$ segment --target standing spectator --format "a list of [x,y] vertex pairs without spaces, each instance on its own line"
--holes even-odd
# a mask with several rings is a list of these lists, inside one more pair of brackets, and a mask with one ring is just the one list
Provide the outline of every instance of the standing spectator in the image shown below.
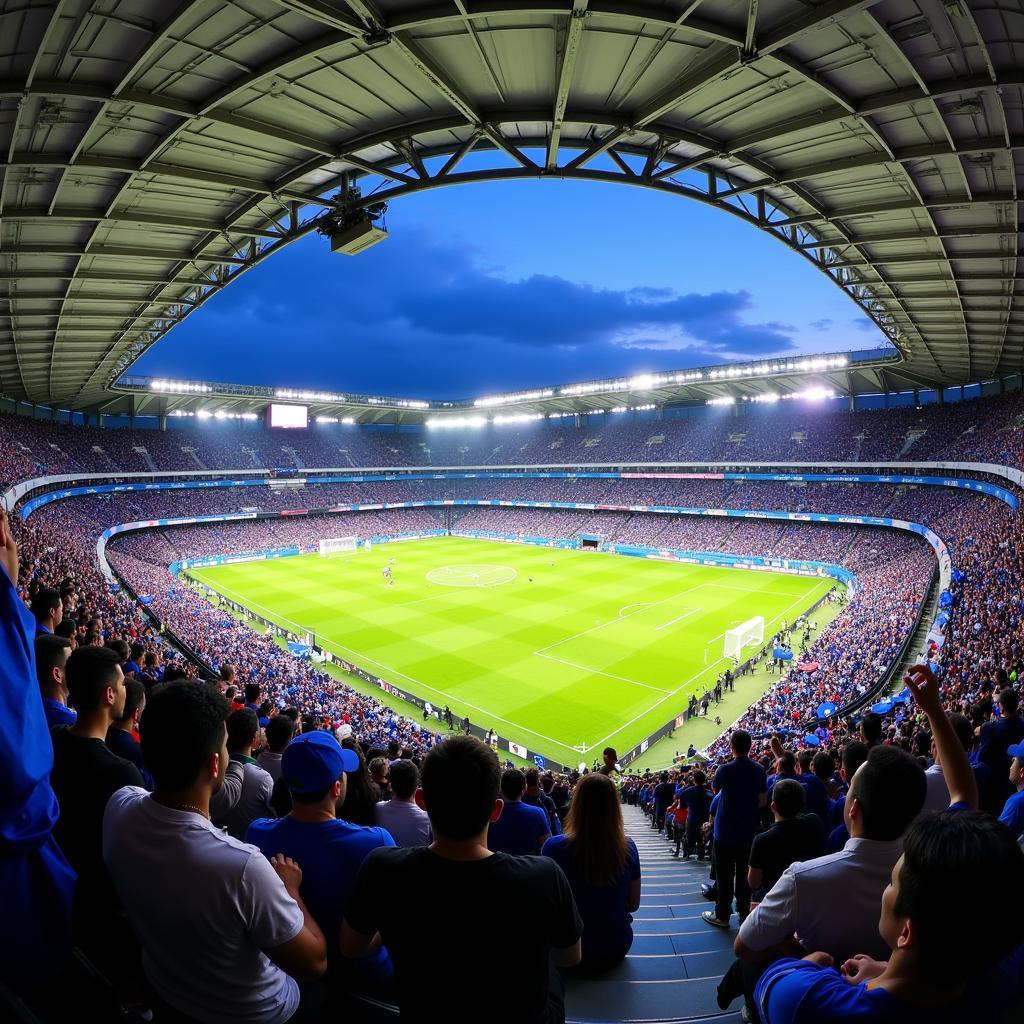
[[541,808],[524,803],[521,798],[525,789],[525,777],[522,771],[512,768],[502,774],[500,784],[503,803],[500,815],[491,825],[487,838],[487,846],[493,851],[516,855],[539,854],[544,844],[551,835],[547,816]]
[[274,811],[272,803],[273,781],[270,775],[260,767],[252,755],[252,749],[259,731],[258,720],[254,711],[248,706],[231,714],[227,719],[227,744],[231,760],[241,764],[243,774],[242,791],[238,802],[229,810],[218,817],[216,823],[227,828],[228,832],[237,839],[243,840],[251,822],[258,818],[273,817]]
[[820,751],[813,755],[810,772],[805,772],[799,776],[799,783],[805,788],[805,798],[804,809],[806,813],[815,815],[823,825],[829,816],[830,804],[828,786],[835,771],[835,761],[828,752]]
[[278,714],[271,718],[264,731],[266,740],[266,746],[260,753],[257,759],[257,764],[270,775],[271,779],[276,783],[280,777],[282,754],[293,736],[295,724],[292,718],[284,714]]
[[526,786],[523,797],[523,802],[533,806],[539,806],[547,815],[552,837],[561,833],[561,827],[554,802],[548,794],[542,790],[539,770],[530,767],[524,774]]
[[625,835],[618,791],[609,778],[599,772],[583,777],[575,788],[567,817],[564,835],[553,836],[544,845],[542,855],[554,860],[561,867],[569,881],[583,924],[581,971],[597,973],[607,971],[622,961],[632,945],[632,913],[639,908],[641,897],[641,871],[638,851],[633,841]]
[[141,682],[133,678],[125,678],[125,703],[122,713],[109,727],[106,737],[106,744],[115,754],[131,762],[139,769],[147,789],[152,789],[152,780],[144,766],[141,747],[137,738],[138,725],[146,703],[145,689]]
[[[369,855],[360,869],[342,929],[341,948],[346,956],[365,956],[380,937],[395,962],[403,1024],[436,1021],[437,1005],[424,995],[458,963],[458,999],[449,1002],[443,1015],[450,1024],[475,1024],[483,1017],[498,1024],[559,1024],[565,1019],[557,968],[579,963],[582,925],[565,875],[550,858],[516,857],[491,851],[487,845],[488,825],[502,813],[499,764],[495,752],[473,737],[455,737],[435,746],[425,758],[417,801],[429,815],[435,840],[429,848],[378,850]],[[493,922],[512,920],[528,940],[516,952],[514,977],[510,979],[506,959],[495,955]]]
[[246,1024],[282,1024],[296,1014],[301,996],[295,979],[319,978],[326,970],[326,946],[323,934],[303,903],[300,891],[302,872],[289,858],[275,856],[272,861],[211,824],[210,799],[219,787],[228,763],[225,722],[229,704],[209,685],[191,680],[170,683],[154,692],[141,722],[142,748],[155,783],[152,796],[136,786],[123,788],[111,799],[103,824],[103,857],[112,874],[127,913],[142,942],[145,975],[159,997],[172,1008],[203,1024],[217,1024],[226,1019]]
[[1015,838],[1020,839],[1024,834],[1024,743],[1009,746],[1008,753],[1013,757],[1009,773],[1009,781],[1016,791],[1007,800],[1002,810],[999,820],[1010,829]]
[[615,748],[608,747],[603,750],[602,757],[602,763],[596,771],[609,776],[617,783],[621,777],[621,773],[617,761],[617,753]]
[[704,826],[709,820],[712,795],[706,784],[707,780],[704,771],[697,770],[693,772],[691,784],[683,788],[679,795],[680,803],[687,808],[684,857],[688,858],[696,852],[698,861],[705,859],[705,833]]
[[54,833],[68,859],[78,874],[73,913],[74,939],[104,972],[119,983],[119,989],[125,993],[116,958],[126,956],[132,940],[127,936],[113,884],[101,858],[103,813],[111,796],[124,786],[142,786],[144,781],[136,765],[114,753],[104,742],[111,726],[122,714],[127,696],[119,656],[109,648],[93,646],[76,649],[67,662],[67,684],[78,713],[74,726],[56,728],[52,733],[54,756],[52,783],[62,811]]
[[77,717],[76,712],[67,706],[68,694],[65,678],[65,671],[72,644],[62,637],[41,632],[36,634],[34,644],[37,676],[43,700],[43,708],[47,725],[51,728],[74,725]]
[[343,912],[351,894],[351,884],[365,856],[375,848],[396,846],[390,834],[382,828],[355,825],[336,818],[336,806],[344,800],[347,773],[359,770],[359,760],[353,751],[343,748],[331,734],[320,731],[298,737],[286,747],[281,763],[282,779],[291,794],[292,810],[286,818],[255,820],[249,828],[245,841],[259,848],[269,860],[280,854],[295,861],[303,869],[300,894],[326,938],[328,963],[334,981],[360,987],[385,985],[393,972],[386,951],[380,948],[356,963],[343,964],[337,949]]
[[4,782],[0,786],[0,890],[3,894],[3,924],[0,928],[0,979],[14,991],[28,995],[34,989],[44,986],[66,966],[71,952],[71,907],[75,876],[52,833],[60,811],[50,780],[54,753],[33,675],[33,642],[37,622],[17,595],[20,556],[4,509],[0,505],[0,663],[4,680],[0,690],[0,770]]
[[731,918],[733,895],[735,888],[737,911],[742,925],[750,911],[750,892],[747,878],[750,847],[756,831],[759,811],[767,803],[765,771],[748,757],[752,742],[749,732],[735,729],[731,737],[732,761],[719,768],[713,781],[713,789],[721,798],[714,822],[714,857],[717,898],[715,911],[705,911],[701,917],[706,923],[727,929]]
[[659,783],[654,787],[653,799],[652,827],[660,831],[664,827],[666,813],[675,796],[675,784],[670,781],[670,777],[668,771],[662,771],[659,777]]
[[1009,779],[1010,757],[1008,750],[1010,746],[1024,741],[1024,721],[1018,713],[1019,695],[1015,689],[1007,687],[999,692],[998,700],[1001,716],[981,726],[978,756],[979,761],[987,765],[991,773],[991,798],[993,810],[997,810],[1013,792]]
[[392,800],[379,802],[375,809],[377,824],[386,829],[399,847],[417,847],[430,845],[431,835],[428,815],[414,800],[419,780],[419,774],[415,764],[408,760],[397,760],[390,768]]
[[63,618],[63,606],[58,591],[48,588],[41,588],[33,596],[30,603],[30,609],[36,620],[36,633],[52,634]]
[[347,785],[344,799],[338,808],[338,817],[358,825],[370,826],[376,824],[375,808],[381,797],[380,789],[373,781],[360,745],[353,735],[348,735],[341,741],[343,747],[352,751],[359,761],[358,769],[347,774]]

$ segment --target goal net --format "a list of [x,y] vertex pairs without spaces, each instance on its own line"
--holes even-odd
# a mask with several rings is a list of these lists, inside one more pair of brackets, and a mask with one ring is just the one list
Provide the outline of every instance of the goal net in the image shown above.
[[319,554],[325,558],[338,553],[357,551],[358,541],[356,537],[348,537],[320,539],[319,544]]
[[764,616],[757,616],[738,626],[726,631],[724,641],[724,656],[738,661],[742,660],[742,653],[744,648],[762,645],[764,638]]

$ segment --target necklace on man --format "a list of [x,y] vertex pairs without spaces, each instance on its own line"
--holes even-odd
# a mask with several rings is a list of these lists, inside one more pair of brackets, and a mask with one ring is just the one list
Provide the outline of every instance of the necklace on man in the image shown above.
[[193,812],[199,814],[205,818],[209,819],[210,817],[209,813],[197,806],[192,804],[183,803],[174,806],[174,809]]

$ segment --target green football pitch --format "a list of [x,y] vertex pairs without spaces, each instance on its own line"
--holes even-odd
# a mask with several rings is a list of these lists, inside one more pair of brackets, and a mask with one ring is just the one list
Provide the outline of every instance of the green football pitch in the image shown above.
[[[757,615],[764,615],[766,640],[783,621],[792,622],[835,584],[832,580],[450,537],[389,544],[329,558],[311,555],[190,570],[190,575],[238,604],[297,633],[312,632],[322,648],[458,715],[566,764],[590,761],[607,745],[628,750],[685,708],[691,694],[701,695],[729,664],[724,658],[724,632]],[[393,584],[387,584],[382,571],[392,561]]]

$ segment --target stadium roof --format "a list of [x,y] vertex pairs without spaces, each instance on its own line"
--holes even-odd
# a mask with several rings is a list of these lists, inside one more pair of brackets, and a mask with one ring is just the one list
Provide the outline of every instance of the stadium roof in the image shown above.
[[57,0],[1,0],[0,13],[0,390],[18,399],[98,411],[124,401],[109,387],[145,349],[248,268],[314,228],[344,189],[359,187],[365,203],[459,182],[547,175],[629,183],[713,204],[770,232],[812,261],[870,314],[904,359],[879,371],[884,388],[966,383],[1020,371],[1024,362],[1024,292],[1020,280],[1020,192],[1024,182],[1024,7],[1019,0],[492,0]]

